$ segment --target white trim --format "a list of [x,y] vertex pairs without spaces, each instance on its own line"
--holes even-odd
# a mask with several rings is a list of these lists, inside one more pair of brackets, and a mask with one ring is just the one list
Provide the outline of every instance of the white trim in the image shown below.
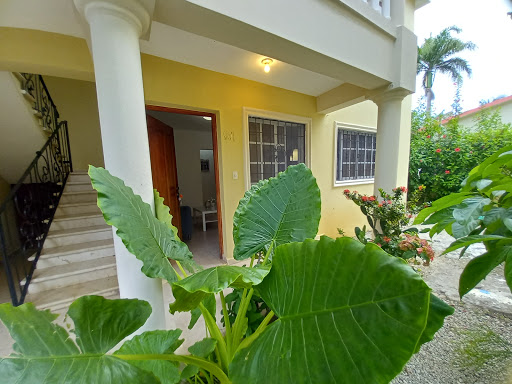
[[338,131],[339,129],[356,131],[368,133],[377,133],[377,129],[374,127],[352,124],[336,121],[334,123],[334,148],[333,171],[333,186],[338,187],[358,185],[374,184],[374,178],[368,179],[361,179],[349,180],[337,181],[337,158],[338,136]]
[[251,188],[250,177],[249,144],[249,136],[248,134],[249,128],[248,120],[250,115],[251,116],[289,122],[304,124],[306,129],[305,136],[306,143],[305,144],[305,163],[310,169],[312,165],[311,158],[311,142],[312,118],[265,110],[243,107],[243,117],[242,126],[243,134],[242,133],[243,142],[244,179],[246,191]]

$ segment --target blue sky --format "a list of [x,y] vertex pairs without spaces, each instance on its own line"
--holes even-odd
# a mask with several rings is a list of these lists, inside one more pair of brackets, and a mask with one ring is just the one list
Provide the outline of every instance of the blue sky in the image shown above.
[[[471,78],[464,76],[464,81],[462,89],[462,105],[463,111],[477,107],[482,99],[491,99],[501,95],[507,96],[512,95],[512,21],[507,15],[507,11],[512,11],[512,0],[432,0],[430,4],[418,10],[415,16],[415,32],[418,37],[418,44],[421,45],[428,36],[438,34],[443,28],[453,25],[460,27],[463,31],[458,36],[461,40],[474,42],[478,47],[475,51],[459,55],[469,61],[473,74]],[[437,113],[444,111],[449,112],[455,95],[456,87],[449,76],[438,74],[435,79],[433,90],[435,95],[434,108]],[[421,80],[418,76],[416,88],[416,93],[413,97],[413,108],[417,106],[420,99],[424,94],[421,84]]]

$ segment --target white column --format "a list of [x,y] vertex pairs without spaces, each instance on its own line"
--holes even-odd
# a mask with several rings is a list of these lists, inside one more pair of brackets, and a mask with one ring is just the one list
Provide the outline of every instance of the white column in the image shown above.
[[404,119],[411,118],[409,114],[404,114],[403,100],[410,92],[400,89],[382,93],[372,98],[378,107],[377,138],[375,179],[374,186],[374,194],[378,195],[378,189],[381,188],[390,193],[393,188],[407,185],[407,172],[409,157],[409,151],[410,125],[404,124]]
[[[105,167],[114,175],[120,178],[154,208],[153,188],[146,121],[139,41],[140,36],[149,28],[150,16],[146,9],[136,0],[75,0],[75,5],[90,26],[90,43],[94,65]],[[148,301],[154,309],[143,330],[165,328],[164,308],[161,279],[149,279],[141,272],[142,262],[136,259],[126,248],[114,231],[114,242],[120,294],[121,298],[136,298]]]

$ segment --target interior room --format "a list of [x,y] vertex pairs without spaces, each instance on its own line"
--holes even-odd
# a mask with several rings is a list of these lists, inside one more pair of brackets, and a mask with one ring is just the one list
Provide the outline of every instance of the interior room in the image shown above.
[[[173,225],[179,226],[181,239],[186,242],[196,261],[205,267],[221,263],[221,252],[219,246],[219,231],[217,205],[217,193],[212,131],[212,117],[172,112],[164,110],[148,110],[147,114],[165,125],[159,125],[172,134],[174,145],[175,162],[171,159],[166,160],[166,167],[171,168],[175,165],[176,191],[179,207],[179,220],[173,219]],[[165,204],[171,207],[172,215],[172,202],[163,200]],[[151,131],[150,136],[150,150],[154,151],[151,142]],[[166,152],[166,157],[173,157],[170,153]],[[174,185],[170,188],[174,191]]]

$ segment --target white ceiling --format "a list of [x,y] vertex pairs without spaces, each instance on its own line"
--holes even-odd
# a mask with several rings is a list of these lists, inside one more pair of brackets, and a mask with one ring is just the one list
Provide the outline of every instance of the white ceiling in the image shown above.
[[168,112],[158,111],[147,111],[147,114],[153,117],[176,130],[179,130],[211,132],[212,128],[211,120],[206,120],[201,116],[181,114]]
[[[274,61],[269,74],[264,73],[261,61],[265,56],[184,31],[158,22],[153,22],[151,28],[151,34],[149,42],[141,40],[141,52],[171,60],[231,75],[314,96],[319,95],[342,84],[342,81],[279,61]],[[0,26],[41,30],[85,38],[85,33],[71,0],[1,0],[0,5]]]

